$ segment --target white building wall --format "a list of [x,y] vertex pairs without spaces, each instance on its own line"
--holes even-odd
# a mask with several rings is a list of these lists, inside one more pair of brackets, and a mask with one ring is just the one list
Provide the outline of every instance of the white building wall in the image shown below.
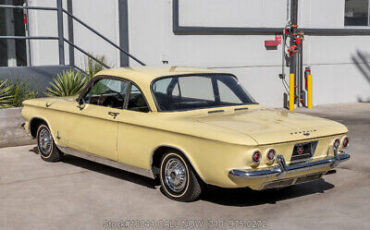
[[285,24],[288,18],[287,15],[287,0],[219,0],[179,0],[179,6],[181,10],[180,24],[185,26],[202,26],[207,27],[207,26],[230,27],[280,27]]
[[[282,107],[284,89],[278,75],[281,71],[281,46],[276,50],[265,50],[264,40],[273,40],[275,36],[245,35],[174,35],[172,28],[172,0],[128,0],[129,14],[129,45],[131,53],[149,65],[161,65],[163,61],[168,61],[170,65],[197,66],[217,69],[236,74],[247,89],[261,104],[270,107]],[[314,104],[353,102],[370,99],[370,77],[369,58],[370,36],[306,36],[304,48],[304,64],[312,66],[314,89]],[[289,17],[289,0],[180,0],[180,12],[179,24],[185,26],[232,27],[283,27]],[[118,0],[73,0],[74,14],[119,45],[118,14]],[[299,0],[299,26],[309,28],[344,28],[344,0]],[[74,23],[75,43],[94,55],[105,56],[109,65],[114,67],[119,65],[119,52],[97,36]],[[58,64],[58,54],[57,41],[34,41],[32,47],[34,65]],[[43,12],[30,15],[31,31],[34,35],[57,35],[56,16],[54,12]],[[31,0],[32,5],[55,6],[55,1],[45,0]],[[86,58],[76,50],[76,64],[83,67]],[[68,37],[66,16],[65,18],[65,37]],[[66,45],[66,63],[68,63],[68,46]],[[130,65],[134,66],[139,65],[130,59]],[[358,65],[354,64],[354,59],[363,64]],[[365,61],[359,57],[364,57]]]
[[[149,65],[158,65],[167,60],[170,65],[193,66],[213,68],[228,72],[235,73],[246,88],[258,101],[265,105],[278,107],[282,106],[283,92],[283,87],[278,75],[281,70],[281,47],[277,50],[265,51],[264,40],[272,40],[275,36],[229,36],[179,35],[174,35],[172,31],[172,1],[168,0],[153,1],[139,0],[130,0],[129,5],[130,51]],[[189,26],[243,26],[240,20],[251,22],[246,26],[257,26],[248,14],[258,16],[262,19],[267,17],[258,15],[256,11],[266,7],[268,1],[274,7],[278,1],[282,6],[276,20],[266,19],[265,27],[273,27],[278,19],[285,24],[286,12],[286,0],[247,1],[232,0],[230,4],[235,3],[235,5],[228,6],[226,14],[221,4],[226,5],[224,0],[215,1],[216,6],[212,6],[212,10],[207,9],[207,5],[214,5],[212,0],[192,1],[180,1],[180,25]],[[240,11],[241,7],[248,8],[248,12],[244,14]],[[251,2],[254,6],[245,7],[247,2]],[[222,15],[222,20],[218,19],[217,15]],[[208,12],[214,12],[207,17]],[[231,15],[237,15],[231,18],[227,17]],[[131,65],[137,65],[132,60]],[[191,8],[196,9],[193,14]],[[206,23],[201,19],[206,18]]]
[[[113,42],[119,45],[119,31],[118,0],[73,0],[73,14],[87,24],[93,28]],[[74,26],[74,36],[75,44],[94,56],[104,56],[108,65],[112,67],[119,67],[119,51],[107,42],[75,21]],[[75,51],[75,59],[76,65],[83,67],[86,61],[86,56],[79,51]]]
[[[115,43],[119,45],[118,14],[118,0],[73,0],[73,15],[80,19]],[[77,22],[74,22],[74,40],[75,44],[94,56],[104,56],[108,65],[114,67],[119,66],[119,52],[108,43],[87,29]],[[58,36],[57,17],[56,11],[29,10],[30,36]],[[32,65],[38,66],[47,65],[59,65],[58,40],[32,40],[31,45]],[[29,0],[29,6],[56,7],[56,0]],[[75,62],[77,66],[84,68],[86,61],[86,56],[77,50],[75,50]],[[64,13],[64,37],[68,40],[68,26],[67,15]],[[69,45],[65,42],[65,62],[69,65]],[[67,1],[63,0],[63,8],[67,10]]]
[[300,27],[321,28],[344,28],[344,20],[345,4],[345,0],[308,0],[310,1],[304,0],[299,0],[299,11],[298,22]]
[[[50,36],[54,37],[58,35],[57,19],[57,15],[55,11],[33,10],[29,10],[29,22],[30,36]],[[56,65],[59,63],[58,54],[58,40],[30,40],[31,48],[31,55],[32,65]],[[44,0],[29,0],[29,6],[56,7],[56,1]]]
[[[172,6],[169,0],[154,1],[138,0],[129,0],[130,21],[130,51],[143,59],[147,64],[159,65],[163,59],[174,65],[198,66],[218,69],[236,74],[247,89],[261,104],[271,107],[281,107],[283,102],[283,95],[284,89],[278,76],[281,71],[281,46],[276,50],[265,50],[264,41],[274,39],[274,36],[259,36],[221,35],[174,35],[172,31]],[[336,36],[332,37],[318,36],[306,36],[304,54],[304,64],[312,66],[314,89],[314,104],[344,103],[370,99],[370,69],[366,78],[354,61],[359,52],[364,52],[366,57],[370,57],[367,53],[370,42],[369,36]],[[179,23],[183,26],[232,27],[283,27],[287,22],[289,1],[283,0],[247,0],[180,0]],[[344,28],[344,0],[316,0],[302,1],[298,2],[300,7],[299,18],[300,27],[325,28]],[[359,66],[367,67],[363,64]]]
[[[314,89],[313,87],[314,97],[314,104],[322,104],[341,103],[363,101],[370,101],[370,69],[369,65],[370,61],[370,36],[307,36],[304,49],[304,64],[312,66]],[[299,0],[299,21],[300,27],[307,28],[335,28],[339,29],[348,28],[359,28],[370,29],[369,27],[344,27],[345,0],[325,0],[325,4],[320,0],[311,0],[309,1]],[[356,65],[356,61],[360,63]],[[362,55],[365,58],[361,59]]]

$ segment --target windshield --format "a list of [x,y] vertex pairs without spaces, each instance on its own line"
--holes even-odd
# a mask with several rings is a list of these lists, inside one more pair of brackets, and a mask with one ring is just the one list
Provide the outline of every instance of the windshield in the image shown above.
[[154,81],[152,85],[152,89],[159,111],[171,111],[192,110],[196,109],[220,107],[253,104],[257,104],[248,94],[239,83],[236,78],[231,75],[225,74],[206,74],[198,75],[193,75],[164,77]]

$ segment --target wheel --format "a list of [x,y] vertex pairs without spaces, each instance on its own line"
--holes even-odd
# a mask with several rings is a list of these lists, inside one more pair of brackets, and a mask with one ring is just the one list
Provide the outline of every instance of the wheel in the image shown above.
[[202,190],[201,185],[199,181],[196,176],[195,172],[182,155],[178,153],[167,153],[161,158],[160,175],[161,189],[164,194],[168,197],[175,200],[187,202],[196,200],[200,195]]
[[42,159],[49,162],[55,162],[60,161],[62,157],[62,153],[58,150],[56,146],[52,136],[50,130],[47,125],[43,124],[42,124],[38,127],[37,134],[37,140],[38,150]]

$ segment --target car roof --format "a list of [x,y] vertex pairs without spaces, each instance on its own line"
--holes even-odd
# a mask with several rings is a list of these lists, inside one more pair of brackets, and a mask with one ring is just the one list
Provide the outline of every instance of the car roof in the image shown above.
[[221,73],[216,71],[208,69],[197,68],[187,67],[169,66],[157,67],[149,67],[146,66],[142,67],[129,67],[121,68],[107,69],[99,72],[94,76],[105,76],[103,75],[119,77],[130,80],[140,85],[150,85],[153,80],[160,77],[178,75],[206,73]]

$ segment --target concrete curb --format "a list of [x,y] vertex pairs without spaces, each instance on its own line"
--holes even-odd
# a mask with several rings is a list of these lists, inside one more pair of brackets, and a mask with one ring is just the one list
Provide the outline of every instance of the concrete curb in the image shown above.
[[23,116],[22,118],[21,113],[22,107],[17,107],[19,108],[14,108],[0,109],[0,148],[7,147],[27,145],[33,144],[37,143],[28,135],[27,135],[21,125],[24,121]]

